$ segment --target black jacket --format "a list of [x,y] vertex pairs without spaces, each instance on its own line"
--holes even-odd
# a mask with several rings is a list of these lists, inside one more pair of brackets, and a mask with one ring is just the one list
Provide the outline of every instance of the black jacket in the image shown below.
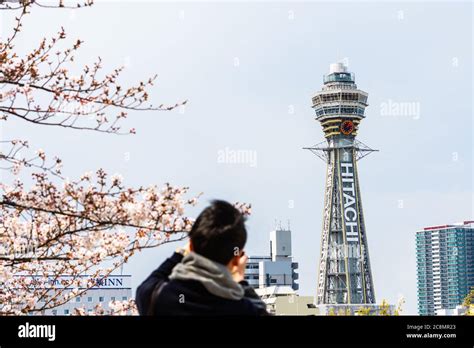
[[182,261],[183,255],[175,252],[171,257],[167,259],[137,288],[136,301],[140,315],[146,315],[150,313],[150,303],[153,291],[160,288],[159,293],[155,300],[155,306],[153,313],[157,315],[211,315],[215,316],[222,315],[227,315],[231,316],[240,315],[254,316],[267,315],[266,307],[259,297],[246,281],[240,282],[245,291],[244,297],[240,300],[231,300],[219,297],[212,294],[198,281],[194,280],[170,280],[169,277],[175,265]]

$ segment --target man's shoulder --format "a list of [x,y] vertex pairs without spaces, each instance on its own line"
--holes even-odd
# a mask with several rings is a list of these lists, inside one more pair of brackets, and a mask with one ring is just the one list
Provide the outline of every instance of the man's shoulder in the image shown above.
[[190,279],[182,280],[184,279],[170,279],[166,284],[162,290],[170,293],[177,292],[181,293],[184,292],[189,292],[204,293],[208,291],[205,288],[202,283],[196,280]]
[[213,299],[214,295],[210,294],[203,285],[202,283],[196,280],[189,279],[185,280],[177,279],[171,279],[164,285],[158,298],[160,302],[173,301],[178,298],[181,302],[179,303],[186,303],[190,304],[195,302],[199,302],[204,303],[209,302],[210,299],[215,301],[217,299]]
[[163,306],[169,309],[175,308],[186,312],[189,311],[198,314],[223,315],[258,315],[259,311],[259,307],[253,299],[244,297],[239,300],[232,300],[223,298],[210,293],[200,281],[188,279],[184,280],[172,279],[164,286],[158,299],[159,306]]

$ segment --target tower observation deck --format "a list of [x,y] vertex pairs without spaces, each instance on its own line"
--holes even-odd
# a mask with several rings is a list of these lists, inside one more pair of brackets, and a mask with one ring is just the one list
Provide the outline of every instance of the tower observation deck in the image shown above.
[[316,115],[315,119],[321,124],[326,140],[307,149],[311,151],[326,162],[327,166],[320,257],[317,284],[316,304],[375,304],[375,296],[370,264],[367,239],[358,178],[357,161],[371,152],[374,151],[356,139],[357,132],[361,121],[365,118],[364,113],[367,106],[368,94],[356,87],[354,73],[349,73],[342,63],[330,64],[329,74],[325,75],[323,88],[314,95],[312,102]]

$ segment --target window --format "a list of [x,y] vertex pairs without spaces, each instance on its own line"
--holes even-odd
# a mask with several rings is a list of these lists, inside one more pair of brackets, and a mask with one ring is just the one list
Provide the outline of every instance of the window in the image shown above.
[[92,297],[88,297],[88,302],[92,302]]
[[277,280],[275,279],[270,279],[270,283],[273,284],[277,283]]
[[67,309],[65,309],[64,312],[65,315],[68,315],[69,314],[69,310]]
[[112,296],[111,299],[111,301],[115,301],[116,297],[115,299],[115,296]]
[[104,297],[102,296],[99,297],[99,302],[104,302]]
[[52,310],[52,314],[55,315],[57,315],[57,310]]
[[81,302],[81,298],[80,297],[76,297],[76,302]]
[[126,301],[127,299],[126,295],[125,297],[124,295],[122,298],[122,301]]

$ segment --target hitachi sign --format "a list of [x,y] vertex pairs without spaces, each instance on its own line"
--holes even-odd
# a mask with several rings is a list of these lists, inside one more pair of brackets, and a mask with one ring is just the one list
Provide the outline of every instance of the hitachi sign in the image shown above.
[[346,234],[346,238],[347,242],[358,242],[359,238],[358,215],[356,203],[356,196],[354,184],[354,178],[353,165],[352,161],[347,163],[341,163],[341,175],[343,186],[342,190],[343,190],[344,215],[344,219]]

